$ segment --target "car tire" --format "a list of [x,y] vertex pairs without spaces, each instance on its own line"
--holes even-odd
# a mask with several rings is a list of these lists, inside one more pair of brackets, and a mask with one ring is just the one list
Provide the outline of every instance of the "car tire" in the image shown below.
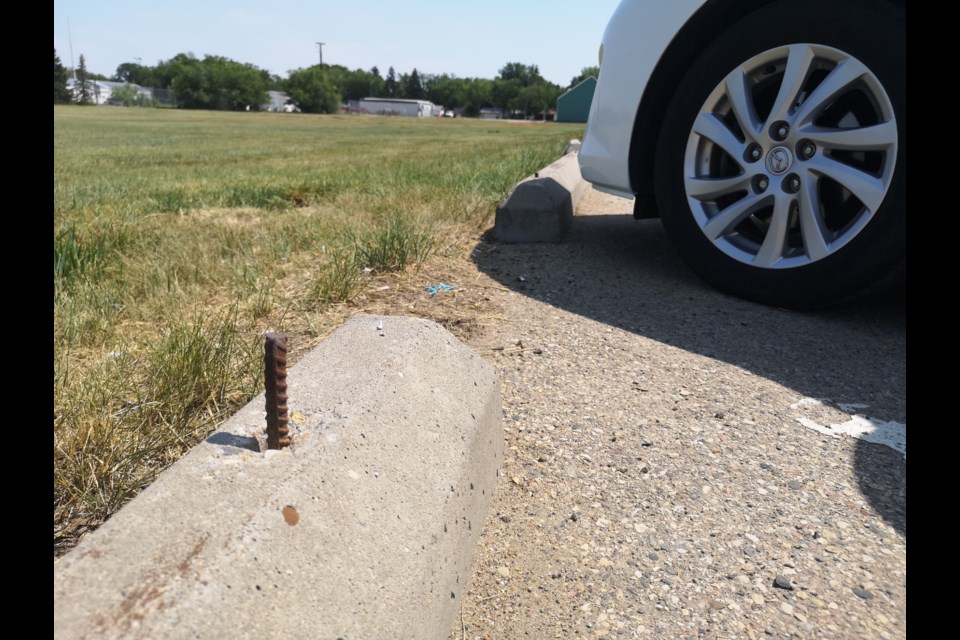
[[811,308],[832,304],[864,292],[906,260],[905,14],[900,7],[880,1],[834,0],[780,1],[749,14],[713,40],[682,79],[672,99],[657,142],[655,177],[656,200],[664,226],[686,263],[705,280],[730,293],[764,303],[793,308]]

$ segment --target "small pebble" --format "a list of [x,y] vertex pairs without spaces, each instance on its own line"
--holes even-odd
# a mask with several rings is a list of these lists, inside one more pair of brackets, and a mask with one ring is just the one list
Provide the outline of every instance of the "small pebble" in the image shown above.
[[778,575],[773,582],[773,586],[780,589],[789,590],[793,590],[794,588],[790,581],[784,576]]

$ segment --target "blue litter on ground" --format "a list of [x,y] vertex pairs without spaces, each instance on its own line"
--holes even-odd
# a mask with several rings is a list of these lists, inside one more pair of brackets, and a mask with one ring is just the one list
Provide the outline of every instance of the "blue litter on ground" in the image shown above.
[[442,283],[438,283],[440,284],[424,287],[424,290],[429,292],[429,297],[434,297],[438,292],[443,291],[449,291],[455,289],[455,286]]

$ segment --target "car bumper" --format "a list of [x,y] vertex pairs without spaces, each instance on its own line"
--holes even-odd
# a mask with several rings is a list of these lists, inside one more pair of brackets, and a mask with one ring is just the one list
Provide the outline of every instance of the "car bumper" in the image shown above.
[[[602,190],[628,197],[634,196],[629,173],[629,159],[633,127],[647,82],[673,37],[705,0],[625,0],[617,7],[603,35],[603,59],[579,156],[581,172],[584,178]],[[656,140],[646,140],[639,144],[655,144]]]

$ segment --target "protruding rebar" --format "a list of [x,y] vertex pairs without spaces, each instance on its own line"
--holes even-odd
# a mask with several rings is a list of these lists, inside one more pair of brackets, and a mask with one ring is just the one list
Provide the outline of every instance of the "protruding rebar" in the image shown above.
[[288,429],[287,384],[286,360],[287,354],[287,336],[279,333],[266,333],[265,338],[265,383],[267,434],[267,444],[269,449],[280,449],[289,446],[291,442]]

